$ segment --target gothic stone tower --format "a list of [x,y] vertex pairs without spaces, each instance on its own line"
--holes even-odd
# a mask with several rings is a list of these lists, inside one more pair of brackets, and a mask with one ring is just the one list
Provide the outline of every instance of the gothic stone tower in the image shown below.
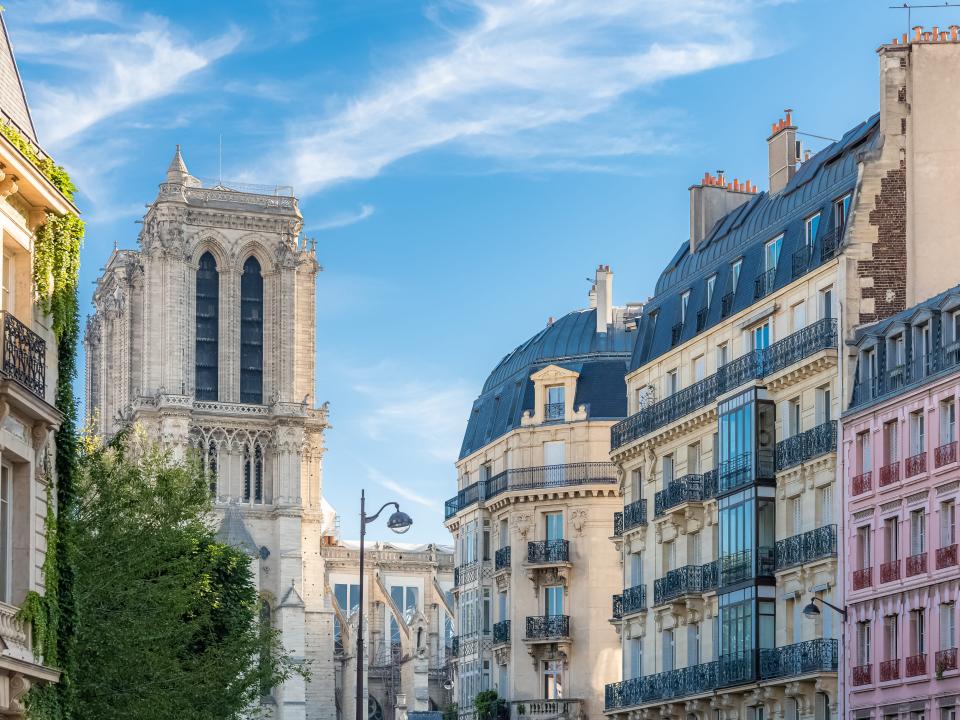
[[295,657],[311,660],[311,686],[296,678],[273,690],[264,715],[281,720],[334,718],[332,610],[324,598],[323,570],[319,550],[324,527],[334,521],[323,513],[322,478],[323,432],[328,425],[326,407],[314,405],[315,289],[319,267],[312,248],[299,238],[302,220],[293,192],[250,192],[217,185],[208,188],[188,173],[178,147],[157,197],[145,215],[137,251],[115,251],[97,283],[94,298],[95,311],[87,325],[87,407],[96,430],[107,438],[132,421],[181,456],[191,447],[199,451],[212,474],[211,489],[221,523],[221,537],[249,552],[262,596],[287,650]]

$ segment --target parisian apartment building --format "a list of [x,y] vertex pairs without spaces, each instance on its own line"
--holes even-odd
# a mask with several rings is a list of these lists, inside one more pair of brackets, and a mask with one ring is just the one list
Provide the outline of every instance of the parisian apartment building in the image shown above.
[[446,502],[446,524],[455,542],[454,600],[457,624],[454,641],[455,699],[462,717],[472,716],[474,697],[482,690],[496,690],[514,718],[596,718],[603,714],[603,684],[620,666],[620,641],[610,619],[611,594],[620,586],[621,559],[610,539],[614,533],[613,516],[621,507],[617,470],[609,459],[610,429],[626,415],[625,374],[637,334],[628,330],[639,307],[618,307],[613,304],[613,275],[608,265],[597,268],[588,307],[548,321],[545,327],[505,356],[488,377],[472,407],[456,468],[458,493]]
[[[44,593],[43,567],[46,554],[46,520],[49,492],[54,492],[56,455],[54,435],[63,418],[56,406],[58,352],[51,316],[38,304],[32,281],[36,231],[49,215],[79,214],[75,207],[4,133],[0,133],[0,228],[2,232],[0,270],[0,321],[3,341],[0,350],[0,648],[0,716],[24,718],[24,695],[33,685],[59,681],[59,670],[46,664],[36,651],[29,627],[17,615],[29,592]],[[0,122],[20,135],[30,153],[41,159],[48,158],[38,141],[4,22],[0,13]]]

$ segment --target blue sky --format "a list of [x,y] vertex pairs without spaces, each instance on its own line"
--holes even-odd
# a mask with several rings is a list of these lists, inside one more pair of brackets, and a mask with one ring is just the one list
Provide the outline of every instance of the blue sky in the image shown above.
[[[613,266],[617,303],[647,299],[659,272],[688,234],[687,187],[705,172],[718,170],[766,187],[766,134],[788,106],[801,130],[834,138],[878,109],[876,46],[905,30],[906,17],[886,0],[737,1],[733,0],[358,0],[243,2],[112,2],[97,0],[7,0],[5,14],[41,142],[75,176],[88,229],[82,260],[81,302],[87,310],[93,283],[114,244],[135,248],[139,218],[153,198],[177,142],[193,175],[217,177],[219,136],[223,138],[223,178],[294,186],[323,267],[318,290],[317,398],[332,402],[324,492],[341,515],[344,537],[356,536],[359,487],[365,486],[372,502],[398,499],[416,521],[408,539],[446,542],[441,504],[456,491],[454,464],[471,402],[498,359],[557,315],[585,305],[591,272],[599,262]],[[960,12],[915,10],[914,22],[948,26]],[[803,138],[816,151],[825,142]]]

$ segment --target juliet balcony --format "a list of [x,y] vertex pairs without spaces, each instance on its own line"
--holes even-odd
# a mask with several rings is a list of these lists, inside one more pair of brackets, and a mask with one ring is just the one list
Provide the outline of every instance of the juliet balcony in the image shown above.
[[654,581],[654,606],[668,603],[683,597],[693,595],[699,595],[716,589],[719,581],[719,561],[715,561],[702,565],[689,565],[669,571],[666,575]]
[[2,358],[0,365],[0,379],[13,381],[37,398],[44,401],[46,386],[45,380],[46,358],[46,347],[43,339],[9,312],[1,312],[0,317],[3,329]]
[[628,532],[639,527],[643,527],[647,525],[647,505],[645,499],[640,499],[624,506],[624,509],[622,517],[623,531]]
[[525,639],[534,642],[546,642],[569,638],[569,615],[547,615],[543,616],[526,616],[526,630]]
[[493,645],[509,644],[511,640],[511,622],[509,619],[498,622],[493,625]]
[[611,448],[615,450],[711,404],[720,396],[752,380],[781,374],[786,369],[825,350],[837,349],[837,320],[825,317],[792,334],[763,350],[750,352],[719,368],[716,373],[649,406],[613,426],[611,430]]
[[621,596],[621,617],[627,617],[647,610],[646,593],[646,589],[645,585],[638,585],[625,589]]
[[655,517],[664,517],[670,509],[689,503],[700,503],[716,497],[717,491],[717,472],[714,470],[704,474],[690,474],[669,481],[665,489],[657,492],[654,499]]
[[835,420],[821,424],[811,429],[780,441],[776,445],[776,471],[783,471],[809,461],[817,457],[836,451],[837,439],[837,425]]
[[564,539],[559,540],[552,540],[532,541],[528,542],[527,563],[533,565],[546,565],[570,562],[569,541]]
[[837,530],[836,525],[827,525],[810,531],[792,536],[776,542],[775,551],[775,571],[778,572],[823,559],[837,557]]
[[505,546],[505,547],[498,549],[495,554],[494,565],[494,571],[497,572],[508,570],[511,568],[511,546]]

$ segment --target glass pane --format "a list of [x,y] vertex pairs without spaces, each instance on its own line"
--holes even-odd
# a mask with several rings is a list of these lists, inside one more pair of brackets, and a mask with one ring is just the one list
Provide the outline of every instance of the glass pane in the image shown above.
[[218,325],[219,303],[219,278],[215,260],[210,252],[206,252],[200,259],[196,275],[195,340],[195,395],[197,399],[214,401],[218,400]]
[[241,353],[240,382],[240,402],[262,404],[263,359],[263,280],[259,262],[253,257],[249,257],[245,263],[241,280],[241,326],[240,349]]

